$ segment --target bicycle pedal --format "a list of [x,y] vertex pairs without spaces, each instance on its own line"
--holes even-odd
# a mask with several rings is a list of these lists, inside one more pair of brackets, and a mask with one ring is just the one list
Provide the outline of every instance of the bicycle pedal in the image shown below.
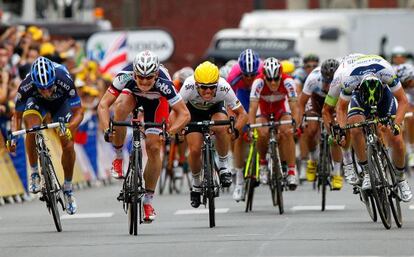
[[39,200],[43,202],[46,201],[46,197],[43,195],[39,197]]

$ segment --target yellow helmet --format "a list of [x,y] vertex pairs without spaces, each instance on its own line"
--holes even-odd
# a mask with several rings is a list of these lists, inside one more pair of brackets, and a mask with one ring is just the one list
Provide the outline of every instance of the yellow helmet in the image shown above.
[[290,60],[285,60],[281,61],[281,64],[283,69],[283,73],[287,74],[291,74],[295,71],[295,67],[294,63],[289,61]]
[[218,67],[214,64],[208,61],[206,61],[197,66],[194,73],[194,77],[196,82],[202,84],[213,84],[218,82],[219,78],[219,71]]

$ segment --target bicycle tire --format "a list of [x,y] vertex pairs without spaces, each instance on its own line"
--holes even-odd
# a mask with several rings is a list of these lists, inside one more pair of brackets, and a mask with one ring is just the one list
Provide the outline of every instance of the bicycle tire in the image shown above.
[[398,193],[399,189],[397,185],[397,179],[395,173],[395,169],[388,156],[385,155],[387,154],[382,148],[382,154],[383,154],[385,158],[384,159],[386,162],[386,172],[387,178],[386,178],[390,185],[389,190],[390,190],[390,194],[388,196],[392,214],[395,222],[398,228],[401,228],[403,223],[401,208],[400,201],[401,203],[401,199]]
[[206,165],[205,170],[204,176],[206,180],[206,184],[207,190],[206,189],[208,203],[209,215],[209,226],[210,228],[215,227],[215,204],[214,200],[215,196],[214,188],[213,175],[214,160],[211,151],[209,147],[206,147],[205,152],[206,150],[205,167]]
[[252,210],[252,208],[254,193],[256,181],[258,155],[257,151],[253,145],[250,147],[253,147],[251,151],[249,151],[251,155],[249,156],[247,165],[246,169],[247,169],[246,175],[247,174],[245,181],[245,193],[246,205],[245,212],[253,211]]
[[138,162],[138,153],[134,151],[132,163],[133,163],[132,170],[129,171],[130,174],[129,179],[133,181],[129,181],[131,186],[130,189],[131,190],[130,195],[130,199],[128,211],[129,211],[129,231],[130,235],[135,235],[135,237],[138,233],[138,202],[139,198],[138,177],[138,171],[140,168]]
[[378,212],[380,217],[383,224],[386,229],[391,229],[391,215],[390,204],[388,198],[388,189],[384,187],[385,179],[383,176],[383,172],[378,155],[378,153],[373,146],[368,146],[368,163],[372,194],[375,201]]
[[270,143],[271,153],[271,171],[270,182],[269,184],[271,192],[272,200],[274,206],[278,206],[279,211],[279,215],[284,213],[283,197],[283,188],[282,181],[283,177],[282,173],[280,160],[278,156],[278,152],[277,145],[274,143]]
[[40,156],[41,163],[42,167],[42,172],[45,184],[46,190],[46,199],[47,206],[53,217],[54,222],[56,229],[58,232],[62,232],[62,226],[60,218],[60,216],[57,203],[56,192],[55,184],[54,184],[50,175],[51,173],[50,169],[53,168],[52,162],[49,158],[46,153],[42,153]]
[[323,144],[323,150],[321,153],[320,163],[318,171],[319,175],[318,174],[318,179],[320,179],[319,184],[322,188],[322,194],[321,211],[325,211],[326,207],[326,196],[328,184],[328,177],[330,176],[330,172],[329,168],[331,164],[329,156],[330,156],[328,145],[326,139],[322,142]]
[[[372,194],[368,194],[368,192],[361,189],[361,187],[358,187],[359,195],[360,195],[360,199],[364,204],[366,208],[369,215],[373,222],[377,222],[378,217],[374,199],[373,198]],[[355,172],[358,173],[358,169],[354,149],[352,149],[352,162],[354,169]],[[357,174],[356,174],[357,176],[359,175]]]
[[161,173],[160,173],[158,189],[159,189],[159,194],[162,195],[165,189],[167,183],[168,177],[168,172],[167,170],[169,154],[169,150],[165,150],[163,158],[162,163]]

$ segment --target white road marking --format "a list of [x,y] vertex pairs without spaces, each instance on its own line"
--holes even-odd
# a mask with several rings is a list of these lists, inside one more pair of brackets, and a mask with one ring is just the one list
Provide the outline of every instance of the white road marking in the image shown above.
[[[321,206],[319,205],[313,205],[311,206],[295,206],[290,209],[293,211],[300,211],[317,210],[321,210]],[[343,210],[345,209],[345,205],[326,205],[325,208],[327,210]]]
[[409,210],[414,210],[414,205],[410,205],[409,208]]
[[241,237],[256,236],[264,236],[264,234],[224,234],[222,235],[216,235],[219,237]]
[[[178,210],[173,214],[176,215],[185,215],[202,214],[208,214],[209,212],[209,210],[207,209],[189,209],[185,210]],[[219,209],[215,209],[215,213],[227,213],[229,210],[229,208],[217,208]]]
[[113,212],[110,212],[106,213],[85,213],[70,215],[66,214],[61,216],[62,221],[63,220],[70,219],[82,219],[99,218],[109,218],[113,216],[114,214]]

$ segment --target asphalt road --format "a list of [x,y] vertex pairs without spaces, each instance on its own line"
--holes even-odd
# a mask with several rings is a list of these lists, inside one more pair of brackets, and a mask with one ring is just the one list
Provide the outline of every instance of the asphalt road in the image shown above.
[[62,257],[71,256],[155,256],[177,256],[184,257],[225,256],[249,257],[262,256],[414,256],[414,210],[410,210],[410,204],[403,204],[404,226],[399,229],[394,224],[391,230],[386,230],[379,221],[375,223],[371,221],[364,207],[356,195],[353,195],[349,186],[338,192],[328,192],[328,210],[320,212],[320,196],[309,184],[299,187],[297,191],[285,193],[285,214],[279,215],[276,208],[272,206],[268,187],[262,187],[257,191],[252,213],[244,213],[244,202],[237,203],[233,201],[230,193],[224,193],[216,201],[216,228],[208,228],[207,208],[191,209],[188,191],[182,194],[155,196],[154,207],[158,214],[157,219],[151,224],[139,225],[139,236],[129,236],[127,228],[127,218],[120,203],[115,200],[121,184],[117,183],[110,186],[80,190],[76,192],[79,208],[78,214],[70,217],[62,214],[63,233],[55,232],[53,221],[44,204],[37,199],[21,204],[0,206],[0,257],[25,256],[38,257],[57,256]]

